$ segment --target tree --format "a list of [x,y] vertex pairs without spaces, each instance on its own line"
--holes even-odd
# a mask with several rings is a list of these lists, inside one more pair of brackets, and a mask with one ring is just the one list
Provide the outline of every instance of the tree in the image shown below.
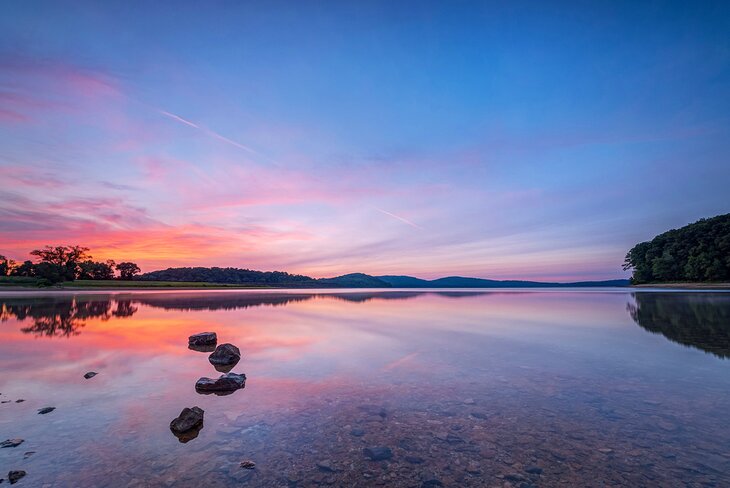
[[120,272],[120,279],[125,280],[132,280],[136,274],[140,273],[141,269],[135,263],[129,262],[122,262],[116,265],[116,269]]
[[0,255],[0,276],[6,276],[10,275],[13,269],[17,265],[14,261],[9,259],[2,255]]
[[16,267],[12,270],[12,275],[15,276],[27,277],[31,277],[35,276],[35,265],[30,260],[26,260],[20,265]]
[[[43,249],[30,251],[30,255],[37,256],[41,263],[45,263],[56,267],[56,272],[66,280],[72,281],[78,277],[80,271],[79,264],[85,260],[91,259],[91,256],[87,254],[89,248],[76,245],[77,246],[45,246]],[[50,269],[48,266],[44,266],[44,272]]]
[[95,280],[110,280],[114,279],[114,271],[115,263],[112,259],[105,262],[96,262],[91,260],[87,260],[79,263],[79,273],[76,279]]
[[40,263],[33,265],[34,271],[34,276],[40,279],[39,281],[39,285],[46,286],[62,282],[68,280],[67,269],[59,265],[47,262],[40,262]]

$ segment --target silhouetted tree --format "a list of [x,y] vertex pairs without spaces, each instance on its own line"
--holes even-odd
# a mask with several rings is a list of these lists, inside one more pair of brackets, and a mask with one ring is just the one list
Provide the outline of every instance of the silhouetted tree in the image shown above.
[[16,276],[31,277],[35,276],[35,265],[30,260],[26,260],[20,265],[14,268],[11,273],[12,276]]
[[76,279],[97,280],[110,280],[114,279],[114,271],[115,263],[112,259],[105,262],[96,262],[91,260],[87,260],[79,263],[79,273]]
[[[43,249],[30,251],[30,254],[39,258],[40,264],[44,263],[50,266],[43,266],[42,273],[47,276],[41,276],[49,280],[57,275],[61,278],[57,281],[62,281],[66,280],[71,281],[77,278],[79,274],[79,264],[83,261],[92,258],[87,254],[89,248],[78,246],[45,246]],[[39,276],[42,272],[36,269],[36,275]]]
[[2,255],[0,255],[0,276],[6,276],[10,275],[12,271],[16,264],[14,261],[9,259]]
[[116,269],[120,272],[120,279],[125,280],[131,280],[142,270],[135,263],[129,262],[123,262],[116,265]]

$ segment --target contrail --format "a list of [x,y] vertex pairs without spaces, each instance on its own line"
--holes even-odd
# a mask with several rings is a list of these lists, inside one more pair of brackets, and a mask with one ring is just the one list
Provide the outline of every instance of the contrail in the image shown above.
[[423,228],[416,224],[404,218],[389,212],[377,207],[373,206],[371,207],[384,214],[401,221],[408,225],[421,230],[425,230]]
[[160,109],[160,113],[164,115],[180,122],[189,126],[200,129],[201,128],[197,125],[181,117],[166,111]]
[[219,140],[256,155],[262,156],[254,150],[244,145],[223,136],[209,129],[198,125],[175,114],[162,110],[158,110],[161,114],[179,122],[202,131],[208,135]]

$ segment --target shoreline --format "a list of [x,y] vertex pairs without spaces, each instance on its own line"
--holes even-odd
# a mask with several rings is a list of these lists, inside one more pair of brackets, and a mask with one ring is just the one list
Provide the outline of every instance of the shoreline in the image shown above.
[[629,288],[655,288],[678,289],[720,289],[724,290],[726,289],[730,290],[730,283],[710,283],[694,282],[692,283],[666,283],[650,284],[630,285]]

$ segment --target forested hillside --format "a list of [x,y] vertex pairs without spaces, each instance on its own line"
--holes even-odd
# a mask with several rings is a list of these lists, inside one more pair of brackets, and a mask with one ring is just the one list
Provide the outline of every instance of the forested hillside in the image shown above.
[[633,269],[632,284],[671,282],[715,282],[730,281],[730,213],[711,218],[703,219],[678,229],[671,230],[657,236],[650,241],[639,243],[628,252],[625,259],[624,269]]

